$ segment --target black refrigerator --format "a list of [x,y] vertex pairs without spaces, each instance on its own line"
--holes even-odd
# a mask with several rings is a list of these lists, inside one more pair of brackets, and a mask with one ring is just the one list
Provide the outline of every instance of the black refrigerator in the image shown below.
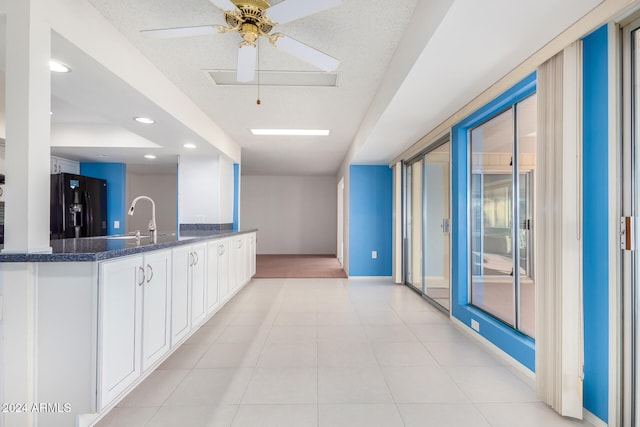
[[50,221],[51,239],[57,239],[100,236],[107,235],[107,184],[106,180],[66,173],[60,173],[51,175]]

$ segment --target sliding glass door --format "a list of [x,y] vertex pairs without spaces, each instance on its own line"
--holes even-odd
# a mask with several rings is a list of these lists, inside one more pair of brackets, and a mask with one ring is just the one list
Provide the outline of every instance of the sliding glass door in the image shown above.
[[404,247],[405,283],[448,310],[450,305],[450,254],[449,221],[450,197],[450,145],[447,141],[413,159],[405,168],[405,216]]
[[532,221],[533,217],[536,128],[537,116],[536,96],[533,95],[471,130],[471,205],[470,209],[471,283],[471,303],[507,324],[531,337],[535,336],[535,292]]

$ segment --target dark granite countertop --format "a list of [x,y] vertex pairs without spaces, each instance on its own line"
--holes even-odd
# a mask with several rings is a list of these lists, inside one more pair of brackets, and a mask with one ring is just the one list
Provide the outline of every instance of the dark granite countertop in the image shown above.
[[0,262],[87,262],[104,260],[183,245],[196,243],[213,239],[225,238],[230,236],[255,232],[255,228],[248,230],[198,230],[182,231],[179,235],[158,233],[156,242],[149,236],[144,236],[138,241],[134,238],[119,238],[112,236],[53,240],[50,242],[52,249],[52,253],[0,253]]

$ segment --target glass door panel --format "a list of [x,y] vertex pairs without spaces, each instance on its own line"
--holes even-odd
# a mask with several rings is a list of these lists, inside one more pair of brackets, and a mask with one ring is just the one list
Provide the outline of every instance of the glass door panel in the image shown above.
[[518,235],[519,269],[519,287],[518,329],[530,337],[535,337],[535,292],[533,230],[534,198],[534,180],[536,165],[536,145],[537,139],[536,135],[537,121],[537,97],[534,95],[517,104],[517,125],[518,133],[516,142],[517,146],[519,179],[518,185],[519,191],[518,221],[519,227]]
[[423,254],[422,250],[423,216],[423,170],[424,160],[419,160],[409,166],[410,170],[410,189],[409,193],[410,201],[410,224],[408,232],[410,236],[409,241],[409,260],[410,266],[407,281],[410,285],[421,290],[422,288],[422,279],[423,271],[422,266]]
[[513,139],[513,110],[510,109],[472,130],[471,135],[471,165],[472,169],[471,188],[471,252],[472,256],[471,303],[481,309],[497,317],[506,323],[515,327],[515,292],[513,276],[513,184],[512,161]]
[[424,162],[424,187],[425,191],[424,216],[424,266],[423,293],[437,303],[449,310],[450,306],[450,246],[449,223],[450,189],[449,184],[450,144],[447,143],[426,154]]

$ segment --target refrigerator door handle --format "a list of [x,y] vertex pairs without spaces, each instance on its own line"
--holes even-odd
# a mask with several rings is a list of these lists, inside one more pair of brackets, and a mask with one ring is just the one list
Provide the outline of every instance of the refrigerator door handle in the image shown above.
[[84,191],[85,203],[86,226],[86,236],[92,236],[93,226],[92,200],[89,191]]

